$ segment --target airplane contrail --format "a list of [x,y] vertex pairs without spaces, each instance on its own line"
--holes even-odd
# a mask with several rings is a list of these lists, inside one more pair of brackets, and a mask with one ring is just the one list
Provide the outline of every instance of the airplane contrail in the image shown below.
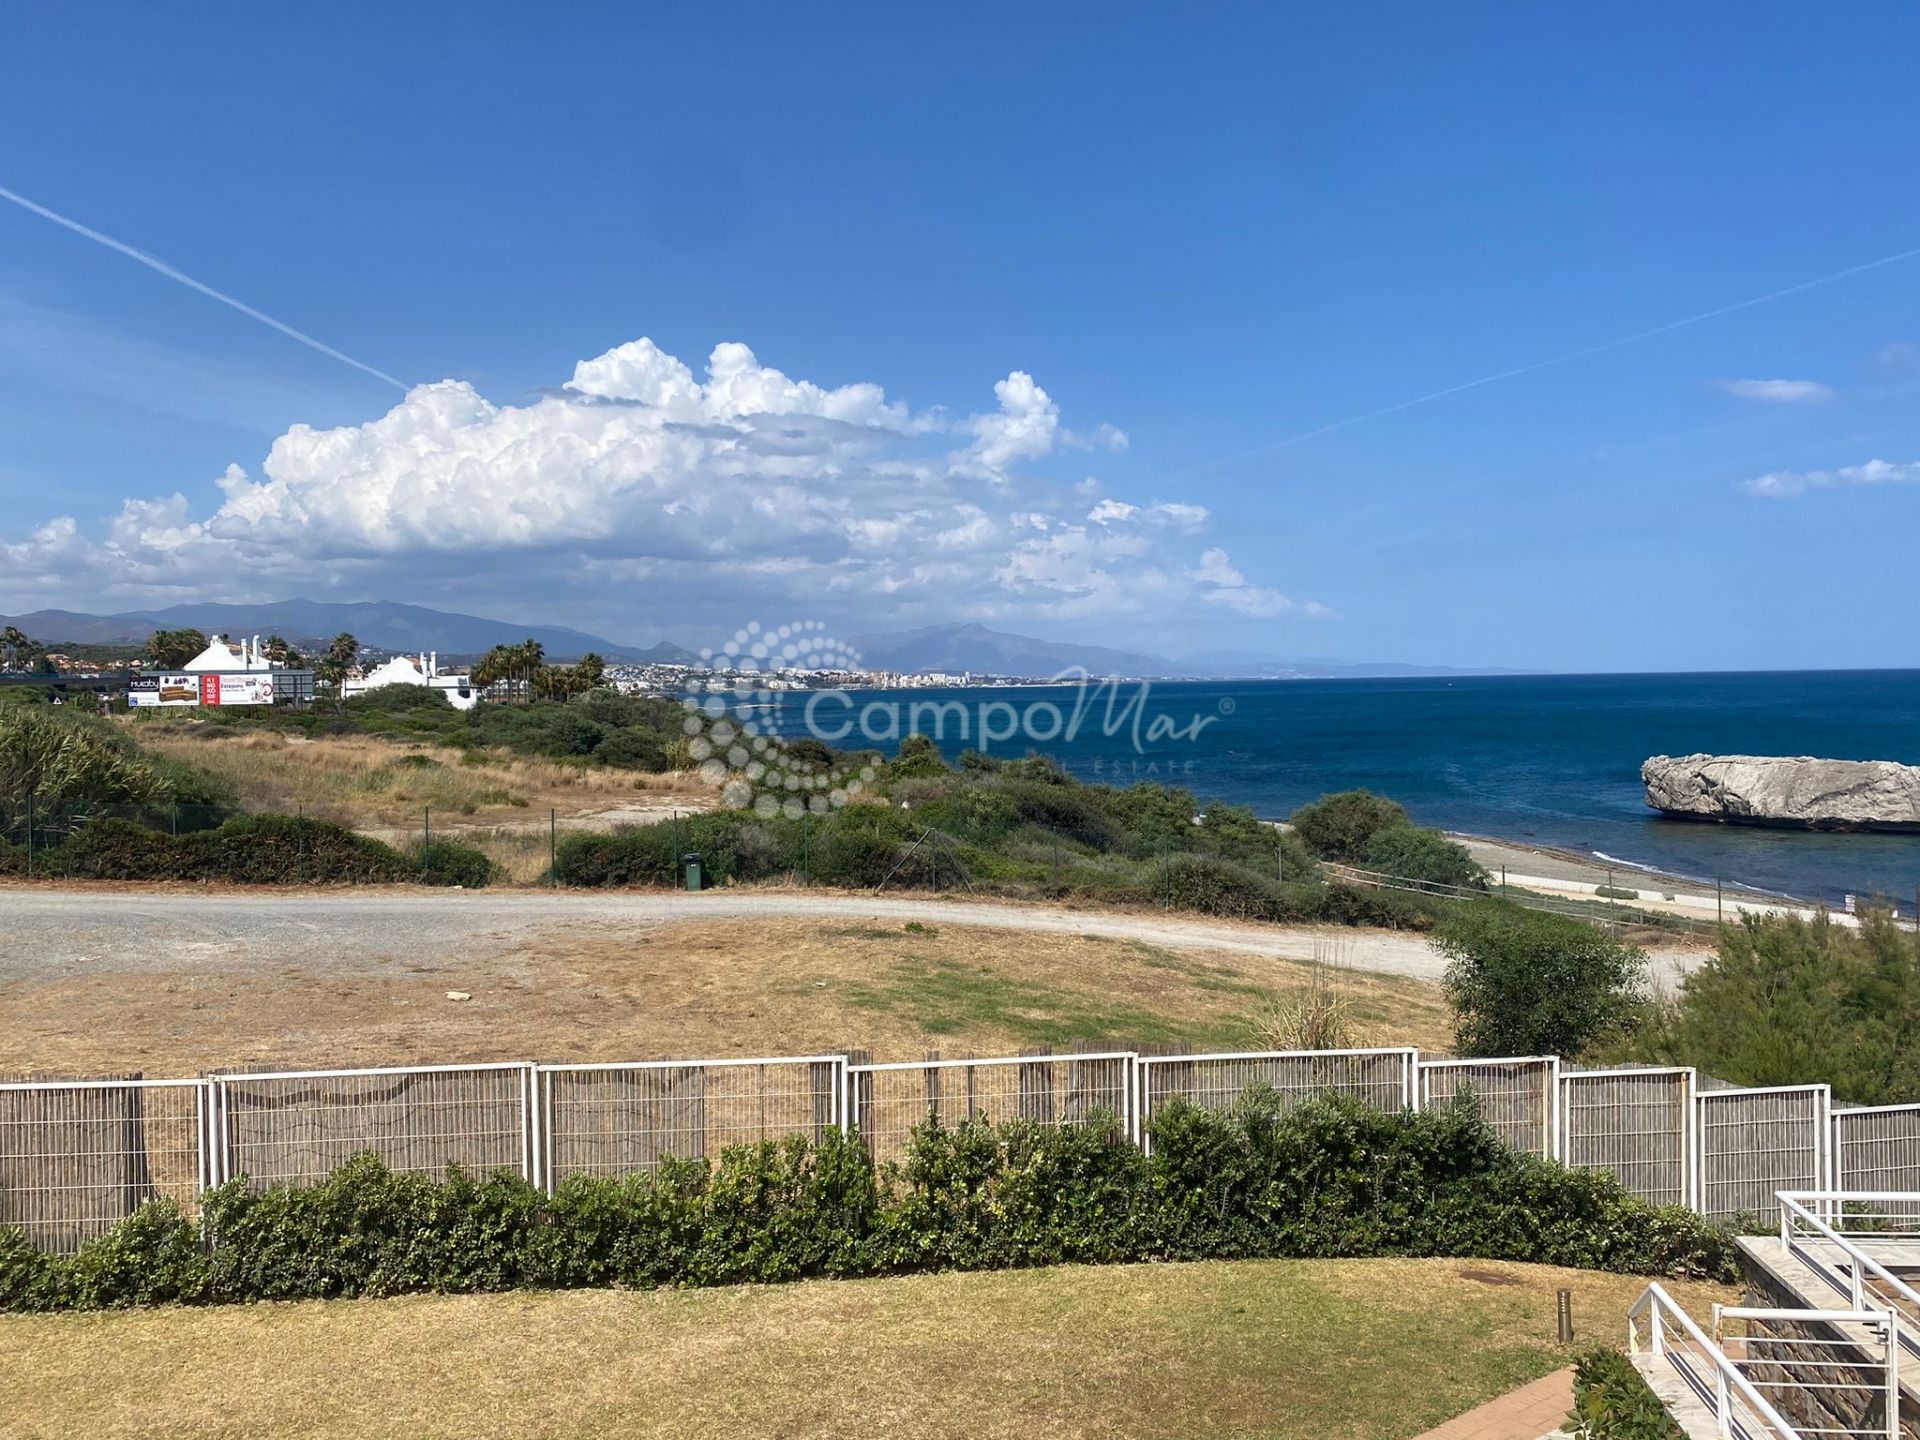
[[154,256],[72,219],[1,185],[0,198],[134,260],[166,277],[222,303],[316,351],[405,391],[409,388],[404,382],[264,313],[257,309],[192,277]]
[[1381,418],[1494,383],[1583,359],[1740,311],[1771,302],[1920,256],[1920,246],[1761,295],[1742,300],[1566,353],[1462,382],[1378,409],[1367,411],[1271,442],[1193,465],[1170,474],[1178,475],[1282,449],[1371,420]]

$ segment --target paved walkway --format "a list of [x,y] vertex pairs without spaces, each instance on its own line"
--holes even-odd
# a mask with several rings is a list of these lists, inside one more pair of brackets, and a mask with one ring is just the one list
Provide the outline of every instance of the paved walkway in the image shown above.
[[1539,1440],[1557,1430],[1566,1419],[1573,1405],[1573,1370],[1568,1367],[1457,1417],[1419,1436],[1414,1440]]

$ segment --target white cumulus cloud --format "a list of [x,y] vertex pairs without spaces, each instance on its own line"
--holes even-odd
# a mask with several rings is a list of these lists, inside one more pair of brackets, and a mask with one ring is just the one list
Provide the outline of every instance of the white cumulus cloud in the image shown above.
[[[201,505],[181,494],[129,498],[98,532],[64,516],[0,539],[0,601],[36,604],[274,598],[304,591],[463,599],[501,613],[537,598],[548,614],[656,614],[681,624],[690,612],[826,608],[869,620],[868,602],[881,597],[898,618],[1094,618],[1220,605],[1247,614],[1278,614],[1286,597],[1183,550],[1211,521],[1201,505],[1100,499],[1078,519],[1055,512],[1056,484],[1026,473],[1071,448],[1122,449],[1125,436],[1109,425],[1078,436],[1062,427],[1060,407],[1028,373],[1016,370],[994,385],[994,408],[963,418],[911,407],[868,381],[825,387],[764,364],[742,343],[716,345],[702,375],[643,337],[579,362],[567,383],[522,404],[495,403],[464,380],[418,385],[388,412],[356,425],[289,427],[253,469],[230,464]],[[1085,497],[1100,490],[1091,476],[1070,489]]]

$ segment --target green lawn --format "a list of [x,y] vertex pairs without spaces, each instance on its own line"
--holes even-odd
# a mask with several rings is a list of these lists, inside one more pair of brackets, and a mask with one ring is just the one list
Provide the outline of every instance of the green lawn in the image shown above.
[[[1581,1343],[1617,1340],[1639,1280],[1486,1262],[1351,1261],[1114,1266],[652,1293],[602,1291],[289,1304],[48,1317],[0,1316],[0,1434],[98,1440],[126,1437],[595,1437],[600,1436],[1139,1437],[1273,1436],[1317,1440],[1399,1440],[1568,1362],[1554,1343],[1554,1288],[1572,1287]],[[1682,1302],[1702,1312],[1725,1291],[1681,1285]]]

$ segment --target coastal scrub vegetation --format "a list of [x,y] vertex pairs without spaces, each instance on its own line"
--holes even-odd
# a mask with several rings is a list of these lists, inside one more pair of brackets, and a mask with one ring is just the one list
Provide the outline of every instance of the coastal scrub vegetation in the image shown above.
[[1441,1110],[1383,1114],[1349,1099],[1323,1098],[1290,1108],[1270,1091],[1254,1091],[1225,1113],[1174,1102],[1153,1120],[1151,1155],[1126,1142],[1109,1118],[1051,1128],[1027,1121],[923,1122],[901,1162],[876,1165],[858,1139],[834,1132],[726,1149],[717,1161],[666,1159],[656,1170],[619,1178],[569,1176],[550,1197],[508,1171],[487,1176],[395,1174],[370,1155],[357,1156],[313,1187],[252,1189],[241,1176],[209,1193],[197,1220],[167,1201],[152,1202],[68,1258],[34,1252],[17,1229],[0,1229],[0,1309],[26,1311],[542,1288],[685,1286],[1118,1261],[1388,1256],[1504,1259],[1672,1278],[1732,1279],[1735,1251],[1727,1234],[1681,1209],[1656,1209],[1627,1194],[1610,1175],[1569,1170],[1506,1147],[1465,1098]]
[[313,737],[361,735],[433,744],[468,751],[504,750],[518,756],[656,773],[689,767],[681,706],[668,698],[631,696],[609,689],[593,689],[565,698],[479,705],[464,711],[455,708],[442,692],[424,686],[390,685],[339,702],[300,707],[221,707],[194,711],[191,718],[160,713],[135,717],[128,727],[137,735],[152,727],[207,736],[270,730]]
[[1145,905],[1251,920],[1370,924],[1429,929],[1445,902],[1330,878],[1294,835],[1258,819],[1249,808],[1201,802],[1187,789],[1150,782],[1119,788],[1080,783],[1043,756],[1005,759],[967,751],[950,767],[932,742],[916,735],[893,761],[877,762],[869,798],[825,813],[792,816],[733,809],[567,837],[559,843],[554,874],[561,885],[598,886],[673,885],[685,854],[698,853],[704,877],[715,883],[775,880],[863,888],[967,889],[1028,897]]
[[1644,1024],[1650,1000],[1644,953],[1588,923],[1487,898],[1454,906],[1442,918],[1433,945],[1449,961],[1444,984],[1455,1014],[1456,1050],[1462,1056],[1558,1055],[1574,1059],[1631,1035]]
[[[231,818],[215,827],[176,833],[115,816],[69,819],[50,846],[43,831],[33,857],[34,876],[113,881],[155,881],[274,885],[407,883],[480,887],[493,879],[493,863],[471,846],[442,840],[399,848],[328,821],[269,813]],[[0,874],[21,875],[27,873],[27,847],[0,842]]]
[[121,813],[185,805],[217,822],[234,812],[232,792],[193,767],[145,751],[116,726],[70,707],[22,704],[0,707],[0,841],[14,837],[36,809],[41,816],[84,816],[116,807]]
[[1676,998],[1654,1009],[1649,1023],[1628,1051],[1634,1058],[1696,1066],[1717,1078],[1740,1085],[1831,1084],[1836,1098],[1860,1105],[1920,1102],[1920,938],[1900,929],[1884,911],[1869,911],[1855,929],[1828,917],[1748,916],[1723,928],[1713,959],[1685,979]]
[[1487,892],[1490,877],[1465,848],[1437,831],[1413,825],[1403,806],[1361,788],[1327,795],[1296,810],[1288,821],[1289,830],[1315,858],[1375,872],[1419,887],[1444,892],[1458,891]]
[[1365,863],[1370,842],[1380,833],[1411,823],[1406,810],[1395,802],[1360,788],[1328,795],[1297,809],[1288,820],[1291,830],[1319,858],[1356,865]]

